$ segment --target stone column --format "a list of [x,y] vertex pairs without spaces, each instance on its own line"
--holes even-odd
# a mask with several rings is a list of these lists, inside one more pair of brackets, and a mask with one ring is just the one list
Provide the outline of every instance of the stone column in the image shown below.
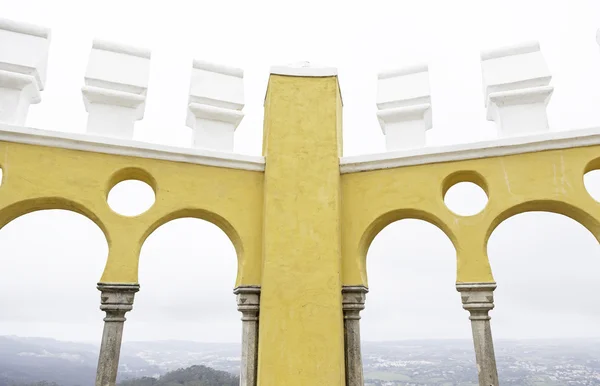
[[260,300],[260,287],[256,286],[241,286],[234,289],[234,292],[237,296],[238,311],[242,312],[242,349],[240,375],[240,386],[257,386],[258,335],[259,318]]
[[342,304],[344,316],[345,365],[346,386],[363,386],[364,384],[361,350],[360,327],[360,313],[365,307],[366,294],[369,290],[363,286],[342,286]]
[[499,384],[491,329],[489,311],[494,308],[493,297],[493,292],[496,287],[496,283],[461,283],[457,285],[457,289],[461,294],[462,301],[464,309],[470,312],[473,339],[475,351],[479,382],[479,386],[498,386]]
[[109,284],[99,283],[97,288],[101,291],[101,304],[100,309],[106,312],[105,322],[104,327],[98,363],[96,381],[95,386],[114,386],[116,382],[122,338],[124,323],[126,321],[125,314],[133,308],[134,295],[139,289],[139,285],[135,284]]

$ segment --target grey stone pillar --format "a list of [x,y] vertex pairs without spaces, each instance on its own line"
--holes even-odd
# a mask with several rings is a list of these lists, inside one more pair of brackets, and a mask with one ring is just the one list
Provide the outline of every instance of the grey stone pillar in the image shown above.
[[256,286],[241,286],[234,289],[234,292],[237,296],[237,305],[238,309],[242,314],[242,347],[240,377],[240,386],[257,386],[257,380],[258,341],[259,314],[260,304],[260,287]]
[[135,294],[139,289],[139,285],[135,284],[111,284],[99,283],[97,288],[101,291],[101,304],[100,309],[106,312],[106,314],[100,351],[95,386],[114,386],[116,382],[124,323],[126,321],[125,314],[133,308],[133,303]]
[[343,286],[342,291],[342,302],[344,317],[345,368],[346,380],[346,386],[363,386],[364,382],[361,349],[360,326],[360,313],[365,307],[366,296],[368,289],[363,286]]
[[496,283],[461,283],[456,286],[461,295],[463,306],[464,309],[470,312],[473,339],[475,351],[479,382],[479,386],[498,386],[499,384],[492,337],[489,312],[494,308],[493,293],[496,287]]

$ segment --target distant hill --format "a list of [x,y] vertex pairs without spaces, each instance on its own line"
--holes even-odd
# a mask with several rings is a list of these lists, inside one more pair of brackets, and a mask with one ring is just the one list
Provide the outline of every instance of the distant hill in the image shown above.
[[[477,385],[477,374],[472,340],[409,340],[393,342],[362,342],[365,385],[374,386],[396,386],[409,384],[473,386]],[[600,339],[587,338],[563,340],[522,340],[514,341],[498,340],[494,342],[499,374],[503,386],[600,386]],[[51,339],[0,336],[0,386],[94,386],[99,347],[94,344],[64,342]],[[236,384],[235,375],[239,374],[241,348],[239,343],[204,343],[185,341],[156,341],[152,342],[125,342],[121,352],[118,383],[124,386],[184,386],[181,382],[165,380],[166,373],[171,372],[177,375],[177,369],[199,368],[203,366],[223,372],[235,381],[223,385]],[[188,386],[201,386],[210,385],[211,378],[197,380],[192,377]],[[133,378],[142,383],[126,383]]]
[[195,365],[190,367],[169,372],[157,378],[145,377],[120,382],[119,386],[208,386],[239,386],[239,377],[224,371],[215,370],[205,366]]
[[[92,344],[67,342],[44,338],[8,336],[0,336],[0,386],[94,386],[99,346]],[[121,353],[118,382],[133,378],[150,377],[156,378],[170,371],[198,364],[236,374],[239,370],[240,345],[228,343],[206,343],[175,341],[157,341],[153,342],[124,342]]]

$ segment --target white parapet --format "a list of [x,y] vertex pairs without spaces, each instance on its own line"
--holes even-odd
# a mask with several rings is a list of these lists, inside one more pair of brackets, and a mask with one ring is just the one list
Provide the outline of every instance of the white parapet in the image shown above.
[[377,106],[379,110],[377,116],[383,132],[386,138],[386,147],[387,151],[424,147],[426,143],[426,131],[432,128],[431,101],[428,69],[428,65],[418,65],[397,70],[382,72],[378,76]]
[[17,125],[25,125],[30,105],[41,102],[41,91],[43,90],[46,77],[50,39],[50,33],[49,29],[4,19],[0,19],[0,122]]
[[553,87],[549,85],[552,77],[537,41],[524,44],[497,49],[492,51],[482,52],[481,57],[485,106],[487,107],[487,119],[496,122],[498,133],[500,137],[520,135],[549,130],[546,108],[553,91]]
[[143,118],[148,84],[151,53],[147,50],[112,43],[99,40],[94,40],[85,75],[85,85],[82,89],[85,107],[88,113],[87,132],[104,136],[131,139],[133,135],[135,122]]
[[187,124],[193,131],[193,147],[222,151],[232,151],[234,143],[234,132],[243,118],[244,96],[243,70],[205,62],[194,59],[192,69],[188,107]]

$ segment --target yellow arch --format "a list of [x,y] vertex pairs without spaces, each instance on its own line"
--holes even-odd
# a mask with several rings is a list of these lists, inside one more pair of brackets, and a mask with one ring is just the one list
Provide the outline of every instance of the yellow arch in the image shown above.
[[510,207],[502,212],[494,218],[487,230],[485,238],[486,253],[487,255],[487,245],[491,236],[494,231],[501,223],[510,218],[522,213],[533,212],[548,212],[563,215],[577,222],[587,229],[596,239],[600,244],[600,221],[590,214],[581,208],[563,201],[551,200],[530,200]]
[[67,210],[82,215],[91,221],[99,227],[103,234],[107,243],[110,248],[110,236],[105,226],[96,214],[84,205],[78,202],[61,197],[42,197],[19,201],[0,209],[0,229],[16,219],[27,214],[44,210]]
[[431,224],[443,232],[451,242],[455,250],[457,249],[457,240],[450,228],[445,225],[439,218],[432,214],[422,210],[412,209],[400,209],[385,213],[373,221],[364,231],[359,243],[358,248],[363,266],[366,270],[366,261],[368,250],[375,237],[386,227],[394,222],[406,219],[412,219],[421,220]]
[[[231,223],[221,216],[213,212],[207,210],[195,208],[183,209],[167,214],[150,225],[150,226],[143,235],[139,243],[140,247],[140,254],[144,244],[149,236],[162,226],[174,220],[185,218],[193,218],[206,221],[216,226],[225,233],[235,248],[237,261],[237,272],[236,281],[239,281],[242,275],[242,268],[244,265],[244,252],[243,241]],[[138,260],[139,261],[139,253]]]

